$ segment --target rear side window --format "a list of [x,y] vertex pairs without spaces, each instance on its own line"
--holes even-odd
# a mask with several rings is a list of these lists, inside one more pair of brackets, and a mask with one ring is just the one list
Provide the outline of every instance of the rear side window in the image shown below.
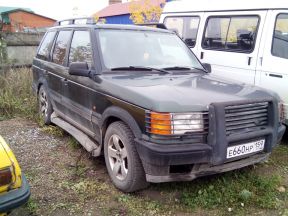
[[70,42],[71,34],[73,32],[69,31],[60,31],[57,37],[54,48],[53,52],[52,61],[57,64],[62,65],[64,65],[65,58],[68,46],[69,40]]
[[92,50],[91,46],[90,33],[87,31],[75,31],[73,35],[73,39],[72,39],[70,51],[69,56],[69,64],[73,62],[87,62],[91,67],[92,59]]
[[48,60],[50,51],[51,51],[51,49],[56,32],[48,32],[45,36],[45,37],[42,42],[37,54],[37,57],[44,60]]
[[255,43],[258,26],[259,20],[259,16],[233,16],[229,17],[225,16],[225,17],[209,17],[206,25],[204,37],[202,43],[202,47],[205,49],[210,49],[226,51],[235,52],[242,52],[249,53],[253,51]]
[[288,14],[279,14],[277,17],[275,25],[273,38],[272,47],[272,55],[283,58],[288,59]]
[[164,23],[168,29],[173,31],[177,32],[180,37],[184,40],[189,47],[195,47],[198,29],[200,18],[198,17],[166,17],[164,21]]

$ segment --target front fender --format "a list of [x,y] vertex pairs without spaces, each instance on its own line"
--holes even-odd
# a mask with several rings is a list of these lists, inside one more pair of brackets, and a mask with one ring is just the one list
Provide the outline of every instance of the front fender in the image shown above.
[[[139,126],[131,114],[125,110],[119,107],[113,106],[108,108],[103,112],[101,122],[100,120],[101,135],[103,132],[103,131],[107,126],[107,125],[109,118],[114,117],[119,119],[128,125],[131,130],[136,138],[141,138],[142,133],[140,128]],[[102,144],[102,139],[101,142]],[[100,136],[102,137],[104,136]]]

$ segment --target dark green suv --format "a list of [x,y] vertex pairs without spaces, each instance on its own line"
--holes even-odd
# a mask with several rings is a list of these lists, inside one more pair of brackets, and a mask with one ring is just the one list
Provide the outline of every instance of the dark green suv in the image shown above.
[[69,20],[67,25],[58,25],[48,30],[41,43],[33,63],[34,89],[38,94],[40,112],[46,124],[54,123],[70,133],[94,156],[104,155],[108,172],[115,186],[126,193],[147,187],[148,182],[161,182],[191,180],[197,177],[231,170],[254,164],[267,159],[272,150],[281,139],[285,130],[283,123],[285,118],[280,99],[276,94],[257,87],[226,80],[210,74],[207,65],[203,66],[181,39],[174,33],[166,30],[139,26],[94,24],[95,23],[76,24],[76,20]]

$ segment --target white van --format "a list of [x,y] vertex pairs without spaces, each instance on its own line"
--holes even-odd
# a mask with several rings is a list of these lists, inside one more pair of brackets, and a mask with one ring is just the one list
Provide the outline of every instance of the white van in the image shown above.
[[[160,22],[165,24],[167,28],[176,31],[193,51],[202,62],[211,64],[213,73],[236,80],[260,86],[277,92],[283,98],[286,114],[288,113],[288,2],[281,0],[243,0],[239,1],[225,0],[183,0],[181,1],[174,1],[166,3],[161,17]],[[286,116],[286,124],[288,124],[288,117]]]

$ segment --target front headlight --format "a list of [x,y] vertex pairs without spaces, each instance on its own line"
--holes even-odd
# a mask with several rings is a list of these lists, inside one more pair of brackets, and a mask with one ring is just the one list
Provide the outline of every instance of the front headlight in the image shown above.
[[284,103],[281,101],[278,103],[279,115],[279,122],[284,123],[285,123],[286,116]]
[[13,179],[12,170],[11,168],[4,168],[6,169],[1,169],[0,172],[0,187],[3,186],[5,186],[11,184]]
[[199,132],[203,132],[205,129],[205,121],[209,118],[205,115],[208,115],[208,113],[201,112],[193,113],[184,113],[186,114],[178,113],[166,113],[148,112],[146,115],[146,129],[148,133],[159,135],[181,135],[186,133]]
[[204,123],[203,114],[196,113],[194,114],[172,114],[172,124],[173,134],[183,134],[189,132],[202,132],[204,129]]

